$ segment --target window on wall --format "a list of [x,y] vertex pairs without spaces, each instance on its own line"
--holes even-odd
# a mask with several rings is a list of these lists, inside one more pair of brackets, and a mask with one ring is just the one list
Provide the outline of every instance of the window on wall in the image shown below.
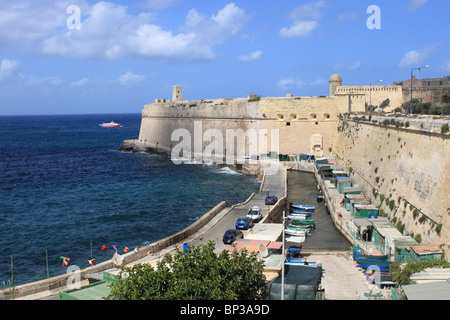
[[310,113],[310,119],[313,120],[317,119],[317,114],[312,113],[311,115]]
[[324,114],[323,118],[325,119],[323,120],[330,120],[331,116],[330,114]]
[[277,119],[279,120],[283,120],[284,119],[284,115],[282,114],[277,114]]

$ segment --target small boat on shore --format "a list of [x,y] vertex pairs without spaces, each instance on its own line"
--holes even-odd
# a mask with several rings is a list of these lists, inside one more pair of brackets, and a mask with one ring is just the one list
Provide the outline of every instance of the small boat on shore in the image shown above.
[[370,260],[383,261],[387,261],[389,257],[388,255],[367,255],[356,253],[358,254],[353,254],[353,259],[356,261],[362,259]]
[[315,210],[315,206],[308,205],[304,205],[299,203],[292,203],[290,204],[291,208],[297,209],[303,211],[310,212],[314,212]]
[[122,127],[122,124],[116,123],[113,121],[109,123],[105,123],[99,124],[99,126],[104,128],[113,127]]
[[316,267],[320,266],[320,264],[315,262],[309,262],[301,259],[300,254],[300,250],[302,250],[298,247],[292,247],[288,249],[288,254],[285,260],[285,265],[300,265],[312,267]]
[[357,262],[358,266],[362,267],[364,269],[370,268],[375,269],[385,270],[389,270],[391,265],[395,263],[396,262],[385,261],[381,261],[365,259],[358,259]]

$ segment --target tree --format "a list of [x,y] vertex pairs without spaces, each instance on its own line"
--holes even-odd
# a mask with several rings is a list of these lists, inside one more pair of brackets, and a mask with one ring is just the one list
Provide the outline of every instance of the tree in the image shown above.
[[231,253],[224,250],[218,254],[214,253],[215,243],[211,241],[207,244],[201,244],[197,246],[191,246],[184,252],[177,247],[174,255],[167,255],[157,263],[156,270],[150,264],[139,264],[128,268],[122,267],[117,280],[111,287],[111,292],[108,299],[113,300],[260,300],[265,298],[268,284],[263,274],[264,262],[258,258],[257,253],[249,253],[245,248],[239,252],[235,250]]
[[389,98],[385,100],[381,103],[380,107],[382,108],[383,111],[384,109],[385,108],[390,105],[390,100]]

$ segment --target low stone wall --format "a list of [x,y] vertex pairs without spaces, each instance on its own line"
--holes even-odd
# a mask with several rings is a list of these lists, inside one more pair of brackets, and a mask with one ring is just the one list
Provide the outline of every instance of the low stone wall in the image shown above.
[[[52,294],[51,291],[65,288],[71,285],[71,281],[77,280],[82,281],[87,279],[88,275],[116,268],[116,265],[110,260],[76,272],[68,273],[58,276],[19,286],[12,288],[0,290],[0,300],[8,300],[27,296],[40,293],[47,291],[49,296]],[[138,260],[146,256],[157,252],[170,246],[180,242],[196,233],[219,213],[226,208],[226,202],[222,201],[198,220],[183,230],[173,235],[142,248],[138,253],[133,252],[123,255],[123,264],[125,265]]]
[[279,199],[277,203],[271,208],[267,215],[263,218],[262,223],[281,223],[283,215],[283,211],[286,210],[286,205],[287,197],[282,197],[284,198]]

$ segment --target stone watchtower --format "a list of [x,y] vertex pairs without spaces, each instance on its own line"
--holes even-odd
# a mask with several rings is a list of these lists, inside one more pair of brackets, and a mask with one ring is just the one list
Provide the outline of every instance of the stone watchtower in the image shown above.
[[182,86],[174,86],[173,89],[173,96],[172,101],[183,101],[183,99]]
[[329,82],[329,86],[330,90],[329,97],[334,97],[337,87],[342,86],[342,79],[340,75],[338,74],[333,74],[330,78]]

